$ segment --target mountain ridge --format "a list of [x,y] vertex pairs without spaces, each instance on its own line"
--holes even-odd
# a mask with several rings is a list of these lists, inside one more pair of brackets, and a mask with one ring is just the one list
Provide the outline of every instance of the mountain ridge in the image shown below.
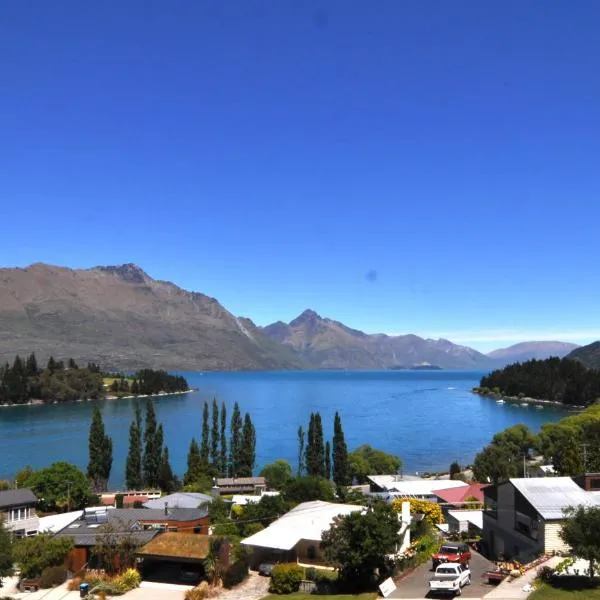
[[577,348],[568,354],[566,358],[579,361],[589,368],[600,369],[600,341],[596,341]]

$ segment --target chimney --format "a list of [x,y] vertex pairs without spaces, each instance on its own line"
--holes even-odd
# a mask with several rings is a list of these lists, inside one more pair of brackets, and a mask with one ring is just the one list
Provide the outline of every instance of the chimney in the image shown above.
[[216,477],[213,477],[213,485],[211,489],[211,494],[213,498],[218,498],[220,497],[220,493],[219,488]]
[[410,521],[410,502],[406,501],[402,501],[401,512],[401,519],[403,523],[409,523]]

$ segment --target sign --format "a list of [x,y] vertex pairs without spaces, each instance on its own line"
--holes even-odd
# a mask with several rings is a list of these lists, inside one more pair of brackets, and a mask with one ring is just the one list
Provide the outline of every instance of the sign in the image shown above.
[[395,590],[396,590],[396,586],[394,582],[391,577],[386,579],[383,583],[379,585],[379,589],[383,597],[386,598]]

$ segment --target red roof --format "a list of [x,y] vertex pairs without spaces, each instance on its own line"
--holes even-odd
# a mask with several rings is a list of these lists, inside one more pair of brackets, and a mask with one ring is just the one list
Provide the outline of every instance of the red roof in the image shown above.
[[485,487],[485,484],[476,483],[468,486],[439,490],[432,493],[445,502],[453,504],[464,502],[467,497],[475,497],[478,501],[483,502],[483,492],[482,488]]
[[148,501],[150,499],[146,496],[140,495],[127,495],[123,497],[123,502],[128,504],[137,502],[141,502],[143,503]]
[[113,495],[102,495],[101,498],[101,504],[105,506],[111,506],[114,504],[115,500],[115,496]]

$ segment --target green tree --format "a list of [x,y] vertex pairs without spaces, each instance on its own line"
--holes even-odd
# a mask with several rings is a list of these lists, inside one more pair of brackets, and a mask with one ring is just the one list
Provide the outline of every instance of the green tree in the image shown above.
[[92,485],[92,490],[96,492],[106,491],[112,466],[112,440],[105,432],[105,428],[100,411],[97,406],[94,408],[89,435],[89,460],[87,469],[87,473]]
[[146,403],[146,412],[144,440],[143,472],[145,485],[152,488],[158,487],[158,472],[160,467],[162,456],[162,433],[157,426],[156,416],[152,399],[148,399]]
[[187,469],[184,478],[184,484],[189,485],[195,483],[204,475],[206,475],[206,471],[203,464],[198,444],[195,438],[192,438],[189,449],[187,459]]
[[222,401],[220,416],[220,452],[218,472],[221,476],[225,477],[227,474],[227,438],[226,434],[227,414],[225,403]]
[[38,366],[36,356],[33,352],[27,357],[26,368],[27,376],[32,377],[38,375]]
[[493,444],[489,444],[480,452],[476,456],[473,463],[473,475],[476,480],[483,483],[488,482],[496,483],[506,481],[510,478],[522,476],[523,474],[522,460],[517,459],[504,447]]
[[260,476],[264,477],[268,488],[274,490],[281,490],[292,477],[292,466],[285,460],[279,459],[271,463],[266,465],[260,473]]
[[179,486],[179,482],[173,472],[170,464],[169,457],[168,447],[165,447],[162,453],[161,462],[158,475],[158,480],[159,488],[164,492],[168,494],[177,490]]
[[79,368],[74,359],[72,358],[71,357],[68,361],[68,368],[71,369],[77,369]]
[[47,364],[47,370],[51,372],[53,372],[55,371],[57,367],[55,359],[54,360],[53,356],[50,356],[50,357]]
[[332,501],[335,499],[334,492],[331,482],[323,478],[307,476],[291,478],[285,485],[283,489],[283,495],[285,500],[293,504],[298,504],[303,502],[319,500],[326,501]]
[[305,432],[303,427],[299,426],[297,434],[298,444],[298,459],[297,476],[299,477],[303,475],[305,470]]
[[332,467],[331,462],[331,450],[330,443],[328,440],[325,445],[325,479],[331,479],[331,471]]
[[110,387],[110,391],[113,393],[118,393],[120,390],[119,380],[118,379],[114,379],[111,384]]
[[212,405],[212,413],[211,436],[210,459],[211,462],[218,470],[219,466],[219,408],[215,397],[213,398]]
[[128,489],[133,490],[139,490],[143,487],[142,464],[142,423],[141,408],[136,400],[135,411],[135,417],[132,421],[129,432],[129,446],[128,455],[126,461],[126,472],[125,476]]
[[334,418],[333,451],[333,460],[332,471],[333,481],[339,486],[349,485],[350,481],[348,459],[348,452],[340,416],[337,411]]
[[250,417],[249,413],[246,413],[244,419],[241,436],[239,467],[238,475],[242,477],[251,477],[255,465],[256,451],[256,433]]
[[310,418],[308,431],[306,451],[306,471],[308,476],[325,477],[325,455],[323,433],[321,415],[317,412],[311,413]]
[[34,471],[33,470],[30,465],[27,465],[21,469],[16,473],[15,478],[15,487],[20,488],[27,487],[26,484],[29,480]]
[[45,512],[58,511],[66,511],[83,508],[86,504],[91,492],[90,483],[85,473],[75,466],[66,462],[56,462],[48,467],[32,472],[22,486],[31,488],[40,500],[40,505]]
[[124,569],[134,567],[136,554],[140,544],[135,534],[127,524],[119,520],[115,520],[104,524],[99,528],[96,537],[96,543],[91,552],[96,558],[101,568],[112,574],[119,568]]
[[561,539],[571,548],[573,555],[589,561],[589,576],[593,577],[596,564],[600,561],[600,507],[596,506],[588,507],[580,506],[576,508],[571,507],[565,511],[567,517],[563,523],[560,535]]
[[455,461],[451,463],[449,470],[449,474],[450,480],[453,480],[457,478],[457,477],[461,472],[461,468],[459,463]]
[[73,546],[71,538],[63,536],[59,536],[53,537],[47,534],[41,534],[36,536],[20,538],[14,545],[13,550],[13,558],[19,569],[22,577],[29,578],[35,578],[40,576],[45,568],[63,565],[66,558]]
[[13,572],[13,550],[12,537],[9,531],[5,528],[3,520],[0,518],[0,584],[2,578],[11,576]]
[[241,435],[243,424],[241,414],[238,403],[235,401],[230,427],[231,436],[230,443],[230,451],[229,474],[230,477],[234,477],[238,475],[241,467],[240,453],[241,447]]
[[373,448],[369,445],[361,445],[355,450],[349,453],[348,457],[350,476],[360,484],[367,483],[367,475],[390,474],[394,474],[399,472],[402,467],[402,462],[399,457]]
[[346,516],[336,517],[329,530],[323,533],[321,548],[326,559],[338,569],[342,582],[353,590],[370,589],[375,586],[376,571],[381,576],[390,570],[386,556],[394,553],[400,541],[398,516],[388,503],[377,503],[373,509],[366,512],[356,511]]
[[208,464],[209,460],[209,405],[205,400],[203,408],[202,433],[201,440],[201,455],[204,462]]

